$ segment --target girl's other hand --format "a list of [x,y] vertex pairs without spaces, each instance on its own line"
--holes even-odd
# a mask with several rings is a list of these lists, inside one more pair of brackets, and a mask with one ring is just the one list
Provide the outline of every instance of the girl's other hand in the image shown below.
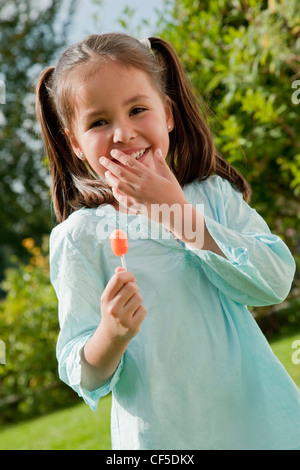
[[156,149],[153,156],[156,172],[150,169],[130,155],[128,155],[118,150],[111,151],[113,156],[119,163],[106,159],[100,159],[101,164],[109,170],[105,174],[108,184],[112,187],[113,193],[118,202],[129,209],[132,206],[141,206],[141,211],[145,210],[145,215],[151,215],[151,204],[159,205],[166,204],[170,207],[174,204],[180,204],[183,208],[184,204],[188,204],[183,191],[176,178],[168,166],[164,158],[160,149]]

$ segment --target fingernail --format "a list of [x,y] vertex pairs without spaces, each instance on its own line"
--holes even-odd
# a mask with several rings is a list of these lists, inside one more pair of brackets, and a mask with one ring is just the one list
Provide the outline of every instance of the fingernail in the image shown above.
[[162,150],[161,149],[157,149],[157,155],[159,158],[163,158]]
[[106,158],[104,157],[100,157],[99,161],[102,165],[103,164],[106,162]]
[[119,152],[115,149],[113,149],[114,150],[111,150],[110,154],[112,154],[110,155],[114,157],[117,156],[117,152]]
[[122,267],[116,267],[115,269],[115,273],[119,272],[124,271],[124,268]]

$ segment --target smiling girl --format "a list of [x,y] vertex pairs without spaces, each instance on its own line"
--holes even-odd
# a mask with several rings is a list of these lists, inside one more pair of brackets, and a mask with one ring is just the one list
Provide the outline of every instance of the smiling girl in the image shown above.
[[[273,353],[246,306],[270,305],[282,302],[289,292],[296,264],[282,239],[273,234],[258,213],[248,205],[251,191],[246,181],[215,149],[212,138],[175,51],[166,41],[154,37],[142,42],[123,34],[91,35],[66,50],[56,66],[45,69],[37,86],[37,110],[50,163],[53,201],[59,225],[51,232],[50,247],[51,279],[59,300],[60,333],[57,346],[60,377],[78,393],[94,411],[101,396],[112,392],[112,448],[120,449],[300,449],[300,392]],[[112,220],[129,235],[128,271],[117,267],[118,260],[111,252],[108,237],[99,237],[98,224],[108,225]],[[128,218],[136,216],[142,234],[149,225],[160,224],[163,236],[155,239],[150,237],[130,237]],[[153,218],[151,207],[179,208],[182,218]],[[188,223],[194,228],[195,238],[187,237],[185,228]],[[204,206],[204,212],[198,211],[198,203]]]

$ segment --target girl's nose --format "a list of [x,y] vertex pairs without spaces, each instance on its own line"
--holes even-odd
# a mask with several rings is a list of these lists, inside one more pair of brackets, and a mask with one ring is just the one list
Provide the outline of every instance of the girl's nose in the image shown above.
[[118,127],[114,129],[113,137],[113,141],[115,144],[120,142],[125,143],[127,143],[134,138],[135,138],[136,135],[133,129],[129,126],[121,126],[123,127]]

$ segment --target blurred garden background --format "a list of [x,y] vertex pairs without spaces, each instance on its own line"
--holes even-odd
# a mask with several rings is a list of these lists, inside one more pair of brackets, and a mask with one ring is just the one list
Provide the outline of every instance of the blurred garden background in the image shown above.
[[[50,201],[48,167],[38,127],[35,121],[34,86],[40,71],[49,64],[55,64],[59,53],[70,43],[88,34],[106,32],[107,28],[130,33],[140,39],[146,35],[159,35],[173,43],[195,88],[212,110],[207,117],[214,133],[217,149],[240,170],[252,186],[253,194],[251,204],[265,219],[273,232],[283,238],[295,257],[297,270],[290,294],[281,305],[250,309],[273,349],[300,388],[300,355],[295,354],[295,341],[300,339],[300,33],[300,2],[296,0],[164,0],[153,2],[152,16],[147,15],[144,2],[97,0],[91,2],[91,10],[85,8],[84,24],[78,23],[78,13],[83,4],[80,0],[57,1],[15,0],[0,0],[0,196],[1,200],[0,223],[0,342],[5,345],[5,364],[0,364],[0,449],[110,449],[110,396],[103,398],[96,413],[91,412],[72,391],[58,380],[55,348],[58,332],[57,301],[49,279],[48,248],[49,233],[56,224]],[[111,22],[109,5],[114,7],[115,23]],[[85,21],[89,13],[91,22]]]

